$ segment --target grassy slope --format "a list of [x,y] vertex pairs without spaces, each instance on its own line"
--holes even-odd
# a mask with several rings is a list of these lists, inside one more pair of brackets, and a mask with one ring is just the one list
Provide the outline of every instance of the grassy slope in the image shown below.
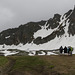
[[[9,75],[75,75],[75,55],[71,56],[12,56],[8,57],[11,59],[11,58],[15,60],[15,63],[9,73]],[[7,61],[7,58],[3,57],[0,57],[3,59],[0,59],[0,61],[4,62],[2,61],[5,60],[6,62],[5,61],[3,65],[3,62],[0,66],[4,65]]]
[[4,67],[8,62],[8,59],[6,57],[2,56],[0,56],[0,67]]
[[13,70],[10,72],[15,74],[13,75],[17,75],[14,73],[19,72],[22,73],[20,72],[24,73],[21,75],[74,75],[75,73],[75,55],[71,56],[22,56],[14,57],[12,58],[16,60],[16,62],[12,69]]

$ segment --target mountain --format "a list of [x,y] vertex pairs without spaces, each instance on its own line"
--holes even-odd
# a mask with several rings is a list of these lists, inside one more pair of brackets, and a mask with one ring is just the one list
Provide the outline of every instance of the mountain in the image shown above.
[[8,29],[1,32],[0,35],[0,45],[10,45],[8,46],[12,45],[10,46],[14,45],[15,46],[14,48],[16,47],[20,49],[34,49],[32,50],[37,49],[55,49],[61,46],[61,45],[64,46],[73,46],[74,48],[75,44],[74,45],[75,41],[74,43],[75,39],[75,6],[73,10],[70,10],[63,15],[58,14],[54,14],[54,17],[49,19],[50,20],[42,21],[44,20],[37,22],[30,22],[26,24],[22,25],[21,25],[17,28]]

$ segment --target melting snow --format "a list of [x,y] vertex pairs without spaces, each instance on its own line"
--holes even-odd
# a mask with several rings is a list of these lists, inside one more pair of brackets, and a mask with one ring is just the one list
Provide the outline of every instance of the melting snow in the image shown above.
[[0,51],[0,52],[4,53],[4,56],[13,55],[13,54],[17,54],[19,52],[14,51],[10,52],[12,51],[2,50],[4,51]]
[[30,51],[28,55],[30,56],[34,56],[35,55],[35,51]]
[[40,52],[42,53],[37,55],[45,55],[46,53],[42,51]]
[[47,55],[59,55],[52,52],[47,52]]

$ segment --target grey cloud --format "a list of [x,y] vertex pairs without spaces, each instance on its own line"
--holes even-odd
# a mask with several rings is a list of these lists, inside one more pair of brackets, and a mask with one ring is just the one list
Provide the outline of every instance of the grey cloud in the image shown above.
[[0,11],[5,10],[6,10],[5,14],[8,16],[6,18],[5,16],[2,12],[2,15],[0,12],[0,17],[1,15],[0,20],[0,31],[4,30],[5,29],[13,27],[14,29],[14,27],[18,27],[20,24],[24,24],[30,21],[34,21],[47,20],[52,17],[54,17],[52,16],[56,13],[63,14],[69,10],[69,9],[73,9],[75,1],[75,0],[0,0],[0,7],[3,9],[0,9]]

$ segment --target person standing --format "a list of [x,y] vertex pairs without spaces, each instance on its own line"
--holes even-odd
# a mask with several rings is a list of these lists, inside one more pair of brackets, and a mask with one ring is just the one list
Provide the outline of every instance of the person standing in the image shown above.
[[67,52],[67,47],[65,45],[64,50],[65,55]]
[[69,53],[72,57],[72,53],[73,49],[70,45],[69,49]]
[[69,45],[67,48],[67,52],[69,56],[70,49]]
[[60,54],[62,54],[63,50],[63,49],[62,45],[59,49],[60,50]]

